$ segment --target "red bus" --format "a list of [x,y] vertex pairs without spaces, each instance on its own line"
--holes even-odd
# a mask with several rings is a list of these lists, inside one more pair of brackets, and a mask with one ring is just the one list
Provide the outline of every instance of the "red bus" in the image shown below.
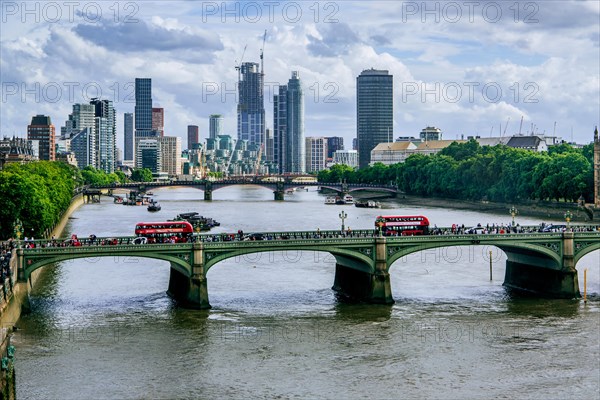
[[429,222],[427,218],[423,216],[378,216],[375,222],[375,227],[380,228],[383,235],[386,236],[404,236],[425,235],[429,234]]
[[169,221],[167,222],[141,222],[136,224],[135,231],[135,235],[148,238],[149,243],[158,243],[171,241],[180,242],[187,242],[189,237],[193,234],[193,227],[188,221]]

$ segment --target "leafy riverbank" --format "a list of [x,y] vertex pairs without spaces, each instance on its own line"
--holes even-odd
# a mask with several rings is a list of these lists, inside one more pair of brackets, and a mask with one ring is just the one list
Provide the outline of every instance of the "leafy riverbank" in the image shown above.
[[[513,204],[497,202],[482,202],[430,197],[424,197],[409,195],[400,195],[398,197],[403,204],[458,209],[503,214],[510,218],[510,208],[514,205],[517,209],[519,215],[534,217],[539,217],[541,222],[550,220],[563,221],[565,212],[570,211],[572,215],[572,221],[579,222],[590,222],[588,214],[574,203],[552,202],[545,202],[526,204]],[[594,219],[591,222],[599,221],[600,221],[600,210],[593,210]]]
[[485,200],[493,202],[521,204],[538,202],[576,203],[581,196],[588,203],[593,202],[593,145],[589,144],[580,149],[566,144],[551,147],[547,152],[540,152],[511,148],[504,145],[491,146],[480,146],[475,140],[464,143],[453,143],[435,155],[414,154],[408,157],[405,161],[390,165],[377,164],[356,170],[346,165],[335,165],[328,170],[318,172],[318,182],[329,183],[337,183],[344,181],[348,183],[395,184],[400,191],[411,195],[427,197],[438,196],[445,198],[476,202]]
[[78,169],[65,163],[57,162],[40,161],[26,164],[8,164],[0,173],[0,198],[2,202],[0,209],[0,238],[7,239],[15,234],[14,229],[15,223],[18,219],[22,222],[21,230],[22,237],[40,236],[52,229],[59,221],[72,202],[75,187],[81,183],[81,176]]

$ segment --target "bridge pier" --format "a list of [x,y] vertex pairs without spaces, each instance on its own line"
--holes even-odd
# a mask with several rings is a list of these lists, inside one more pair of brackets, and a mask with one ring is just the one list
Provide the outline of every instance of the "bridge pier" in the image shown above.
[[207,309],[211,308],[208,298],[207,280],[202,273],[191,277],[186,276],[179,271],[171,267],[170,274],[169,285],[167,293],[184,307],[196,309]]
[[196,243],[193,248],[193,255],[191,269],[191,276],[187,276],[172,266],[171,265],[169,287],[167,293],[177,301],[184,307],[196,309],[207,309],[211,308],[208,297],[207,281],[204,269],[204,253],[202,243]]
[[212,190],[205,190],[204,193],[204,200],[207,201],[212,201]]
[[[390,277],[387,266],[386,249],[386,238],[376,238],[375,255],[375,269],[374,273],[366,272],[357,268],[357,264],[364,264],[359,260],[351,260],[336,256],[336,272],[332,289],[344,298],[376,304],[394,304],[391,288]],[[365,269],[370,269],[369,266],[364,265]]]
[[505,277],[503,286],[521,292],[553,298],[576,298],[580,297],[580,293],[578,285],[578,276],[576,270],[555,270],[521,263],[507,260],[506,265]]
[[273,192],[274,194],[274,200],[277,201],[283,201],[284,199],[284,191],[282,190],[277,190]]
[[553,261],[537,255],[518,253],[513,250],[505,250],[507,257],[505,275],[503,286],[522,292],[553,298],[581,298],[578,282],[578,275],[574,263],[574,233],[565,231],[562,242],[562,263],[555,268],[551,268]]

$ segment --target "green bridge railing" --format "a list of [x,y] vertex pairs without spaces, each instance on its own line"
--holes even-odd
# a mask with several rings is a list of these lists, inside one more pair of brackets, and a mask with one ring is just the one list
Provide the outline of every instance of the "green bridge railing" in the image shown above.
[[[80,247],[115,246],[141,246],[145,248],[149,246],[168,245],[166,246],[185,245],[192,243],[241,242],[270,241],[283,241],[288,242],[298,240],[302,241],[311,240],[346,240],[371,238],[379,236],[379,231],[375,229],[355,230],[342,232],[341,230],[323,230],[276,232],[254,232],[248,233],[241,237],[238,233],[225,232],[212,234],[208,233],[199,234],[195,233],[188,238],[185,243],[149,243],[145,244],[135,243],[136,236],[125,236],[97,237],[93,239],[89,237],[79,237],[75,240],[66,238],[17,241],[18,247],[29,249],[52,247],[56,248],[73,247],[76,241]],[[561,237],[562,232],[538,232],[540,226],[524,226],[519,228],[519,232],[497,233],[479,233],[475,234],[457,233],[450,227],[435,228],[435,234],[425,235],[432,240],[453,240],[470,239],[474,240],[494,238],[520,238],[524,239]],[[590,237],[597,238],[600,233],[600,226],[594,225],[577,225],[571,227],[570,231],[574,232],[578,238]],[[425,236],[388,236],[387,240],[411,242],[423,240]]]

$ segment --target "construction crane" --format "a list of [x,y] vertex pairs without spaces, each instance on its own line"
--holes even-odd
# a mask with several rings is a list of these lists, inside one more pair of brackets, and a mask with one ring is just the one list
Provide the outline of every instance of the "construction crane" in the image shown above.
[[261,159],[262,159],[262,155],[264,144],[261,144],[259,149],[256,161],[254,170],[254,174],[255,176],[259,175],[259,171]]
[[267,34],[267,30],[265,29],[263,37],[263,40],[262,47],[260,51],[261,72],[261,74],[265,75],[264,74],[264,57],[263,59],[264,53],[265,43]]
[[507,127],[510,120],[510,118],[509,116],[506,122],[504,130],[502,134],[502,136],[504,136],[506,132]]
[[233,156],[233,155],[236,150],[237,139],[233,139],[233,144],[230,156],[224,169],[225,174],[229,175],[229,167],[231,163]]
[[235,61],[236,65],[235,68],[238,72],[238,83],[240,82],[241,64],[242,66],[244,56],[247,48],[247,43],[244,47],[241,58],[240,57],[240,61],[238,64],[237,60]]
[[201,148],[200,152],[200,156],[198,173],[199,173],[201,179],[205,179],[207,172],[206,160],[205,155],[205,150]]
[[523,117],[522,115],[521,120],[518,134],[521,135],[523,121]]

